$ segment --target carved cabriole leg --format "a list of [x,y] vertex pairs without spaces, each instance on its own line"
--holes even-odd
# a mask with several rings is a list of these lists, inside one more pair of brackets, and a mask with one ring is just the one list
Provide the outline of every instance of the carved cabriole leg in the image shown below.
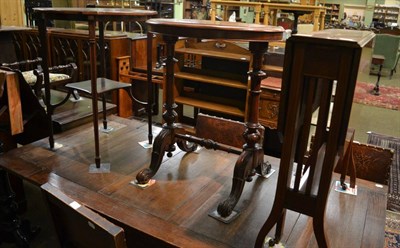
[[174,65],[177,61],[174,57],[175,49],[175,44],[178,38],[175,36],[168,36],[164,35],[163,38],[166,45],[167,56],[166,59],[166,76],[165,87],[166,101],[164,105],[165,111],[163,114],[163,118],[166,122],[163,126],[163,130],[159,133],[155,139],[151,159],[150,168],[147,168],[139,172],[136,177],[137,183],[142,184],[146,184],[156,173],[161,165],[162,159],[167,150],[167,156],[172,156],[172,152],[176,149],[175,144],[176,139],[175,134],[177,127],[175,121],[177,114],[175,110],[177,106],[174,100]]
[[161,164],[164,155],[166,151],[170,150],[172,144],[173,146],[174,138],[174,130],[169,128],[164,128],[156,137],[154,141],[153,149],[151,159],[150,167],[142,170],[136,175],[136,180],[138,184],[144,184],[148,183],[151,178],[155,175],[159,168]]
[[217,211],[222,217],[226,217],[230,215],[239,199],[244,187],[245,180],[251,181],[251,177],[255,174],[255,169],[258,167],[263,166],[263,150],[261,142],[262,138],[259,130],[261,126],[258,121],[259,113],[259,102],[261,90],[261,79],[266,75],[262,70],[261,72],[262,58],[263,54],[265,53],[268,47],[268,43],[254,42],[250,42],[249,48],[252,53],[253,57],[252,65],[253,69],[249,74],[251,78],[251,88],[249,92],[249,97],[247,109],[248,109],[246,119],[246,130],[243,135],[246,142],[244,146],[242,154],[239,156],[234,169],[234,173],[231,192],[228,199],[219,204]]

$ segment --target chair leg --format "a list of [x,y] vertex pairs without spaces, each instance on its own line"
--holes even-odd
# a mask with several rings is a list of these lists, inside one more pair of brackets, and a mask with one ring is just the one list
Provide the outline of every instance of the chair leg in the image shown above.
[[[259,232],[256,240],[255,247],[259,248],[264,247],[264,242],[265,238],[274,225],[278,223],[279,222],[283,222],[285,214],[284,211],[286,211],[283,207],[283,202],[280,202],[276,204],[275,203],[268,218],[264,224],[263,225]],[[270,240],[271,245],[273,241],[275,245],[277,243],[280,241],[276,242],[276,236],[275,238]],[[283,224],[279,224],[280,227],[283,227]],[[278,224],[276,230],[278,231]],[[277,232],[274,234],[277,235]]]
[[277,244],[281,241],[283,229],[284,229],[285,219],[286,213],[286,209],[283,209],[280,219],[277,221],[276,226],[275,236],[273,240],[274,244],[272,245],[272,240],[270,240],[271,243],[268,245],[272,246],[276,244]]
[[314,216],[313,221],[313,227],[315,235],[318,245],[318,247],[322,248],[326,248],[327,246],[327,241],[325,236],[324,227],[324,220],[323,216],[319,216],[319,217]]

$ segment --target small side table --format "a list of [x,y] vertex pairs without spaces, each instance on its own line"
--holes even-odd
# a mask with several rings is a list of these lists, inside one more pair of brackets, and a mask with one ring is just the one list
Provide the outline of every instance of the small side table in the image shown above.
[[[98,88],[98,76],[102,77],[106,72],[105,56],[104,28],[107,21],[132,21],[147,20],[149,17],[157,15],[156,11],[121,8],[34,8],[35,18],[38,24],[39,35],[41,43],[41,54],[43,61],[43,66],[46,104],[48,111],[48,115],[51,117],[54,107],[51,103],[49,81],[49,73],[48,64],[49,64],[47,32],[46,25],[49,20],[65,20],[84,21],[88,23],[88,33],[90,48],[90,72],[91,78],[89,87],[89,82],[82,82],[90,89],[89,91],[92,95],[93,122],[95,146],[95,167],[100,170],[101,164],[99,144],[98,123],[98,108],[97,104],[98,94],[112,90],[121,88],[122,86],[115,87],[111,86],[104,86],[104,90]],[[97,48],[96,37],[98,37],[98,42],[100,49],[100,73],[97,72]],[[51,127],[49,141],[51,150],[54,147],[54,142],[52,126]],[[151,122],[151,113],[149,116],[149,141],[152,141]],[[148,107],[150,112],[151,101],[152,85],[149,85],[149,98]],[[100,82],[107,84],[109,80],[100,79]],[[75,85],[78,90],[83,85]],[[96,33],[96,27],[98,24],[98,36]],[[110,164],[105,164],[106,167]]]
[[379,83],[381,75],[382,68],[385,60],[385,57],[382,55],[372,55],[372,59],[371,64],[380,66],[379,67],[378,76],[376,84],[373,90],[373,94],[375,95],[379,95]]
[[[96,90],[97,88],[97,94],[101,95],[102,99],[103,122],[103,131],[107,132],[109,129],[107,125],[106,111],[106,103],[105,94],[112,91],[122,89],[128,92],[129,96],[131,94],[130,89],[131,85],[125,83],[119,82],[105,78],[97,78],[97,85]],[[75,90],[83,92],[90,94],[93,94],[91,84],[91,80],[85,80],[87,81],[75,82],[77,83],[72,83],[65,85],[65,86],[71,90]]]

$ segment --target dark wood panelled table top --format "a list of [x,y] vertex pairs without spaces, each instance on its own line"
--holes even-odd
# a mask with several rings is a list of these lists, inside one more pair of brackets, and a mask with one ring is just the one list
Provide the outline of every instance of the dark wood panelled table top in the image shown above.
[[[154,177],[156,183],[145,190],[129,183],[134,180],[138,171],[146,167],[150,161],[151,149],[144,149],[138,142],[147,140],[147,123],[113,116],[109,120],[115,128],[113,132],[100,134],[101,151],[104,158],[112,163],[111,172],[106,174],[88,174],[88,163],[92,160],[94,142],[91,136],[93,127],[90,123],[56,135],[57,140],[64,146],[54,151],[49,150],[47,140],[42,140],[6,153],[0,156],[0,167],[32,183],[39,185],[49,182],[74,199],[115,221],[126,229],[128,245],[135,247],[153,247],[169,245],[181,247],[253,247],[260,228],[271,210],[277,182],[277,171],[268,180],[257,176],[251,183],[247,183],[241,198],[235,208],[241,211],[241,215],[230,224],[225,224],[208,216],[230,190],[233,170],[237,155],[203,149],[192,153],[187,153],[177,149],[171,158],[165,157],[159,171]],[[332,189],[329,196],[325,219],[326,223],[325,227],[330,247],[382,247],[384,240],[384,231],[387,187],[377,188],[374,183],[357,179],[358,196],[339,193]],[[311,218],[288,210],[284,233],[282,240],[286,247],[317,247],[312,231]],[[273,168],[278,170],[279,160],[271,157],[265,158],[272,163]],[[138,230],[147,238],[140,240],[132,234],[131,230]],[[153,132],[159,132],[160,128],[154,127]],[[335,173],[334,178],[338,179],[339,175]]]

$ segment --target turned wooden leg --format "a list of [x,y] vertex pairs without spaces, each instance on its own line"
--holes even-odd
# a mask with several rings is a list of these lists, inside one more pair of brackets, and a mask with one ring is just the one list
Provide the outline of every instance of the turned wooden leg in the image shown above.
[[262,142],[262,138],[259,130],[262,128],[258,121],[259,113],[259,102],[261,90],[261,81],[265,74],[261,69],[262,63],[262,57],[268,47],[268,43],[256,43],[250,42],[249,48],[253,56],[253,70],[248,73],[251,78],[251,88],[249,92],[248,111],[246,118],[247,120],[245,124],[246,130],[243,136],[246,142],[242,153],[237,160],[235,167],[231,192],[228,199],[219,204],[217,210],[219,215],[226,217],[231,214],[240,197],[244,187],[245,181],[251,181],[251,177],[255,174],[256,168],[263,166],[263,156],[259,154],[263,153]]
[[175,122],[177,115],[175,111],[177,106],[174,101],[174,95],[173,91],[174,83],[174,65],[176,61],[174,57],[175,49],[175,44],[178,38],[174,36],[163,36],[164,40],[166,44],[167,53],[166,62],[166,78],[165,87],[166,101],[164,105],[165,111],[163,114],[163,119],[166,120],[162,130],[156,137],[154,142],[150,166],[150,168],[147,168],[141,171],[137,174],[136,179],[138,184],[145,184],[155,175],[159,168],[161,164],[163,157],[166,151],[168,157],[172,156],[172,152],[176,149],[175,144],[176,140],[175,135],[175,129],[177,129]]
[[382,68],[384,63],[385,57],[381,55],[375,55],[377,54],[373,55],[372,54],[372,59],[371,64],[375,65],[379,65],[379,69],[377,79],[377,81],[374,88],[373,93],[375,95],[379,95],[379,83],[380,81]]
[[380,95],[379,90],[379,84],[381,76],[381,72],[383,64],[382,66],[382,63],[379,67],[378,76],[377,75],[377,80],[376,84],[374,88],[374,95]]

